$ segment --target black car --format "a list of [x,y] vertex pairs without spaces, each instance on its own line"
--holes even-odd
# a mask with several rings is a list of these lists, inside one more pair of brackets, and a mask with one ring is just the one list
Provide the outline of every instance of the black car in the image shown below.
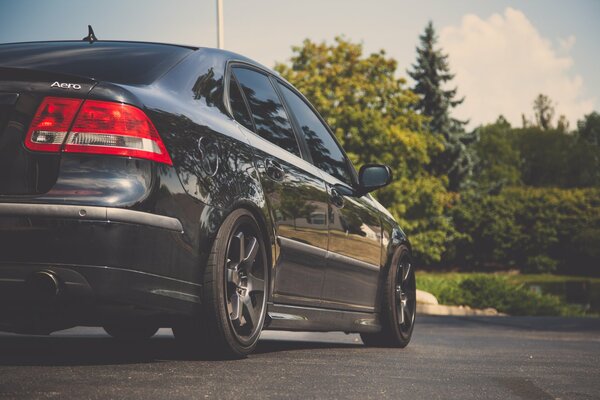
[[368,193],[391,182],[391,171],[384,165],[365,165],[357,173],[322,117],[298,91],[276,73],[243,56],[222,50],[150,43],[99,41],[60,41],[0,45],[0,330],[29,334],[44,334],[78,325],[101,326],[115,338],[132,340],[152,337],[159,327],[172,327],[177,340],[193,349],[208,349],[232,356],[244,356],[254,349],[262,329],[309,331],[340,331],[360,333],[366,345],[406,347],[410,339],[415,320],[416,292],[408,239],[389,213]]

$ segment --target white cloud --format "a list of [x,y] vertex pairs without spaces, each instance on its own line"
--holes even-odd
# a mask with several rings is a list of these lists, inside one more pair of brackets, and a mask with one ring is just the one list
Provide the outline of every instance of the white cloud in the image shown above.
[[508,7],[503,15],[494,14],[486,20],[471,14],[465,15],[459,27],[449,26],[440,31],[440,45],[449,56],[450,68],[457,74],[452,84],[458,86],[459,94],[466,97],[465,102],[455,110],[454,115],[460,119],[471,119],[471,125],[492,122],[502,113],[512,124],[521,125],[521,114],[532,115],[532,101],[540,93],[547,94],[555,103],[557,116],[564,114],[573,126],[578,119],[594,109],[595,99],[582,97],[583,83],[582,77],[571,72],[574,62],[568,53],[575,43],[575,36],[560,40],[557,48],[547,39],[542,36],[522,12]]

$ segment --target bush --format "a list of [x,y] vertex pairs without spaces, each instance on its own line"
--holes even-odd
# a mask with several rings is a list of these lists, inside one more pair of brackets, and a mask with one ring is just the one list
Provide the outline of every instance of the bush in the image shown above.
[[600,276],[600,188],[578,189],[566,189],[514,187],[505,189],[495,195],[484,195],[473,192],[464,194],[452,213],[456,229],[463,235],[458,236],[445,256],[445,266],[457,266],[465,270],[489,270],[515,268],[525,272],[557,272]]
[[492,307],[503,313],[518,316],[580,316],[585,315],[583,308],[577,305],[566,304],[555,296],[535,293],[522,285],[513,283],[506,276],[479,274],[452,275],[421,274],[417,276],[417,287],[433,294],[437,297],[441,304],[454,305],[467,305],[474,308],[485,308]]

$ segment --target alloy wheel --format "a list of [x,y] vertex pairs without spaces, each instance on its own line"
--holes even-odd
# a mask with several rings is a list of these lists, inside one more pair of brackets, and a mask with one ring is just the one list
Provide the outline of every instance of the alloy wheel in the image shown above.
[[410,334],[415,319],[416,309],[416,287],[414,269],[409,260],[403,259],[398,267],[398,272],[396,276],[395,294],[396,296],[396,310],[399,327],[402,335],[407,336]]
[[238,341],[244,344],[251,342],[255,336],[260,332],[262,320],[266,311],[266,291],[267,263],[263,256],[264,252],[260,250],[260,241],[254,227],[248,224],[243,224],[237,228],[230,238],[228,246],[225,273],[226,299],[226,308],[231,325]]

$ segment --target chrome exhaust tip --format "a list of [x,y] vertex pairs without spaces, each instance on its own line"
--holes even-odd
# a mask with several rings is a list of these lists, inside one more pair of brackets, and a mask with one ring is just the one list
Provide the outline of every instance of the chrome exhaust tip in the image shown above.
[[60,296],[62,292],[62,284],[59,278],[51,271],[39,271],[34,273],[27,279],[26,284],[31,299],[37,302],[42,302],[54,300]]

